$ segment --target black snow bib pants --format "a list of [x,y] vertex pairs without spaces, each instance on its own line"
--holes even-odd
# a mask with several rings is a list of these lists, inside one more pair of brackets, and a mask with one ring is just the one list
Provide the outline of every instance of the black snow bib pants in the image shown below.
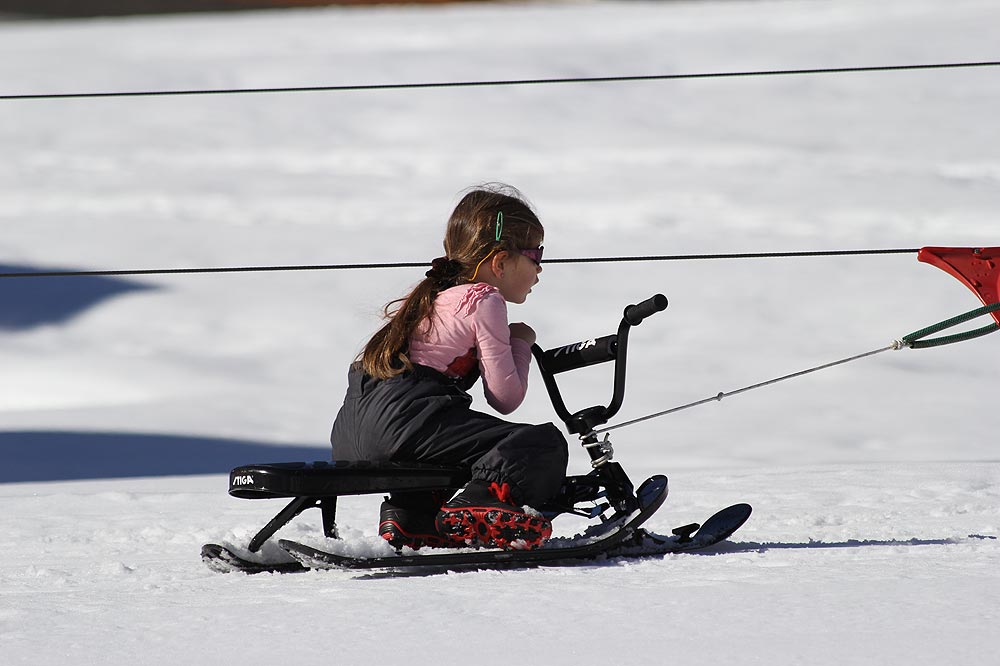
[[469,467],[473,479],[510,484],[515,502],[540,507],[559,491],[566,474],[568,451],[566,440],[553,424],[531,425],[512,423],[471,409],[472,398],[463,387],[472,383],[451,379],[433,369],[417,365],[414,370],[386,380],[373,379],[354,365],[349,372],[347,395],[334,423],[331,438],[334,460],[350,460],[416,462]]

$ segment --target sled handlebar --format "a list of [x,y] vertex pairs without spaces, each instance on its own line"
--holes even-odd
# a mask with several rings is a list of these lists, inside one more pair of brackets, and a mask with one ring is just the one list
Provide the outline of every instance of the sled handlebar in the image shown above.
[[[657,294],[641,303],[627,306],[616,334],[591,339],[543,351],[537,344],[532,346],[532,352],[536,360],[551,401],[556,412],[566,424],[569,432],[584,435],[590,433],[594,427],[608,422],[620,409],[624,400],[626,371],[628,335],[631,327],[639,325],[644,319],[667,308],[668,300],[663,294]],[[595,406],[573,413],[567,409],[555,379],[555,374],[610,361],[615,360],[614,387],[611,402],[606,406]]]
[[656,294],[647,300],[635,305],[630,305],[625,308],[623,318],[632,326],[638,326],[646,318],[658,312],[665,310],[668,305],[668,299],[662,294]]

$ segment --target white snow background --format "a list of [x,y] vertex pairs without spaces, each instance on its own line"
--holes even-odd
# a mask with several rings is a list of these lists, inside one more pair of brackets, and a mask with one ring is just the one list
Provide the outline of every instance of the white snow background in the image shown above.
[[[614,435],[617,456],[636,481],[658,472],[671,477],[671,497],[649,525],[660,533],[742,500],[756,507],[748,525],[714,552],[563,568],[380,577],[334,572],[253,576],[212,574],[198,559],[203,542],[245,543],[283,504],[229,498],[226,472],[237,464],[327,458],[329,428],[343,395],[347,365],[378,323],[378,311],[422,276],[417,268],[171,276],[0,281],[0,659],[4,664],[478,663],[996,664],[1000,551],[1000,530],[1000,454],[995,430],[998,336],[927,350],[893,351],[621,430]],[[522,188],[546,223],[548,257],[1000,245],[1000,70],[985,69],[365,92],[0,102],[0,264],[17,270],[155,268],[425,261],[439,255],[444,221],[465,186],[496,179]],[[1000,6],[990,0],[791,1],[558,3],[312,9],[240,14],[0,23],[0,93],[234,88],[628,75],[997,60]],[[907,255],[550,265],[526,305],[510,308],[549,347],[615,331],[623,306],[662,291],[671,306],[633,331],[625,420],[884,346],[897,337],[980,305],[955,279]],[[378,496],[342,499],[339,519],[349,538],[374,551]],[[571,408],[605,403],[611,391],[608,365],[561,376]],[[554,418],[537,373],[527,401],[512,418],[536,423]],[[288,526],[279,536],[320,541],[318,511]],[[571,441],[572,473],[585,472],[587,456]],[[580,524],[565,518],[555,530],[570,535]]]

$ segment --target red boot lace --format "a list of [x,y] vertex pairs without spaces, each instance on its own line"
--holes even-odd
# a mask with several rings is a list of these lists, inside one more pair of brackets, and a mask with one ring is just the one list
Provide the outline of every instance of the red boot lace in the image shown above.
[[494,482],[492,482],[488,490],[501,502],[512,505],[514,504],[511,494],[510,484],[505,482],[501,484]]

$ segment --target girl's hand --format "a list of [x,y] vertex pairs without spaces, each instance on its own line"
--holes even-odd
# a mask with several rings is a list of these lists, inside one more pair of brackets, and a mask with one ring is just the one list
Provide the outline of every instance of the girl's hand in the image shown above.
[[536,340],[536,332],[529,326],[521,322],[517,322],[509,324],[510,334],[511,338],[518,338],[526,341],[530,345],[534,344]]

